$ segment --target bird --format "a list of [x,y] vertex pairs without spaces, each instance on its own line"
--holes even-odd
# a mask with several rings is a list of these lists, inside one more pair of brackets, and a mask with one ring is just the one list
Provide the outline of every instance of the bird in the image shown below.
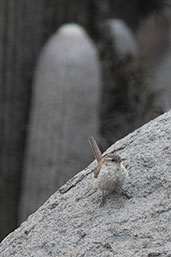
[[127,170],[122,163],[123,159],[118,155],[113,152],[109,153],[106,154],[102,156],[102,154],[99,148],[95,139],[91,136],[90,138],[89,136],[89,142],[92,149],[93,154],[97,161],[97,164],[94,170],[94,183],[98,189],[99,188],[102,192],[102,200],[100,206],[103,206],[105,202],[105,192],[113,192],[119,190],[129,199],[130,197],[127,193],[122,187],[128,174]]

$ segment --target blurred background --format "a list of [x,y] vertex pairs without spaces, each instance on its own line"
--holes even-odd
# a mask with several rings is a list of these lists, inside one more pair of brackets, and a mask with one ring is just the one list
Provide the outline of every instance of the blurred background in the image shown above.
[[50,0],[28,0],[0,0],[0,241],[13,230],[42,204],[53,193],[69,179],[89,164],[93,159],[87,138],[91,135],[95,137],[103,151],[110,145],[150,120],[170,109],[171,105],[171,15],[169,1],[159,0],[133,0],[129,1],[119,0]]

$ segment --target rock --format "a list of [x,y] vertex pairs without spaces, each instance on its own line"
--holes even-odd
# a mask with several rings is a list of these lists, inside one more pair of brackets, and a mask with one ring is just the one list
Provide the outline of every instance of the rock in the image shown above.
[[88,138],[91,134],[98,138],[98,109],[100,94],[100,80],[98,60],[96,50],[93,44],[83,29],[79,26],[75,24],[68,24],[61,27],[49,40],[43,49],[35,73],[35,79],[33,87],[33,100],[26,156],[25,160],[22,190],[20,208],[20,221],[24,220],[29,214],[34,212],[45,200],[70,178],[88,165],[92,159],[92,155],[89,149]]
[[124,164],[127,168],[129,172],[129,176],[123,188],[132,195],[132,199],[127,199],[118,193],[109,194],[105,205],[101,209],[99,206],[101,195],[93,185],[93,176],[92,171],[95,166],[95,162],[75,176],[64,185],[53,195],[49,199],[39,210],[29,217],[19,228],[4,239],[0,245],[0,257],[6,257],[11,256],[16,257],[27,256],[46,257],[83,256],[100,257],[107,256],[126,257],[155,256],[169,256],[171,249],[170,239],[171,237],[171,179],[170,175],[171,169],[171,111],[170,111],[143,126],[117,142],[106,151],[114,150],[125,159]]

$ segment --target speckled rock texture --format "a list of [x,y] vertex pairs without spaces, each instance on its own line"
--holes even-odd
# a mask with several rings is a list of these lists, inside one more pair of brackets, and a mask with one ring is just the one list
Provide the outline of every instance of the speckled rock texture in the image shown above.
[[131,200],[126,198],[118,192],[107,195],[106,203],[103,207],[99,207],[101,199],[101,193],[93,186],[93,176],[92,171],[95,165],[95,162],[70,180],[53,195],[49,199],[49,200],[24,222],[19,228],[4,239],[0,245],[0,257],[6,257],[10,256],[17,257],[25,256],[34,257],[98,257],[109,257],[114,256],[133,257],[167,257],[171,256],[171,111],[150,122],[116,143],[106,151],[114,150],[125,159],[124,163],[129,172],[129,176],[123,188],[132,196]]

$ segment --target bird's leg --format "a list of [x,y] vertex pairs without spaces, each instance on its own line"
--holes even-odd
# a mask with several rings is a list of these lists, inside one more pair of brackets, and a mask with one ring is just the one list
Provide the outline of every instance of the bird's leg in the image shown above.
[[130,199],[132,197],[121,187],[120,186],[120,190],[123,195],[126,196],[127,199]]
[[102,194],[102,199],[99,207],[103,207],[105,203],[105,191],[103,189]]

